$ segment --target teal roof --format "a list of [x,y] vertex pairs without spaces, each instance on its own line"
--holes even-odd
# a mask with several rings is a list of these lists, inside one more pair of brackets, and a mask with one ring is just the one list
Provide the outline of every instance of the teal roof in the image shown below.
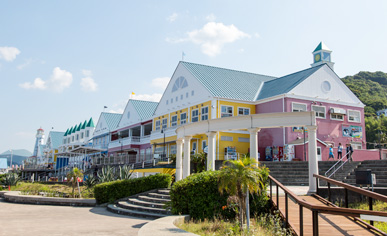
[[72,131],[73,131],[73,127],[72,126],[69,130],[68,134],[66,135],[71,135]]
[[141,120],[144,120],[151,119],[158,104],[158,102],[154,102],[138,100],[130,100],[130,101],[134,107],[140,117]]
[[75,127],[73,129],[72,133],[75,133],[77,131],[78,127],[76,124]]
[[287,93],[311,75],[320,68],[326,64],[322,64],[322,65],[317,66],[307,69],[288,75],[269,81],[265,82],[257,98],[257,100],[259,100],[271,97],[278,95]]
[[319,44],[313,52],[313,53],[318,51],[323,50],[332,51],[322,42],[319,43]]
[[67,129],[64,135],[65,136],[67,136],[69,129]]
[[56,149],[62,144],[63,137],[65,133],[63,132],[54,131],[50,131],[49,135],[51,139],[51,148]]
[[268,76],[233,70],[209,66],[197,64],[181,61],[180,64],[184,66],[192,75],[196,77],[201,84],[215,97],[227,98],[241,100],[254,101],[257,95],[258,90],[264,82],[275,79],[275,77]]
[[109,131],[111,131],[116,128],[117,128],[119,122],[121,118],[122,114],[115,113],[111,113],[103,112],[102,111],[101,116],[103,116],[106,122],[109,129]]
[[81,129],[85,129],[87,124],[87,123],[86,119],[83,124]]
[[86,126],[87,127],[95,127],[94,123],[92,118],[91,117],[89,121]]
[[82,122],[78,125],[78,127],[76,131],[80,131],[81,130]]

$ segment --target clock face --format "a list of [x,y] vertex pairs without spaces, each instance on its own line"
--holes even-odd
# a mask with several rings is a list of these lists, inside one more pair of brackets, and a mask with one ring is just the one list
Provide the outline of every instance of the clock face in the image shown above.
[[321,58],[320,54],[315,54],[314,59],[315,62],[319,62],[321,59]]

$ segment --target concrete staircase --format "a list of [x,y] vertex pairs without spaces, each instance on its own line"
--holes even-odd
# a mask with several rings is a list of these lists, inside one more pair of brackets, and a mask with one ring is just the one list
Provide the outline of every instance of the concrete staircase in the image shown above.
[[[295,162],[259,162],[269,168],[271,177],[272,176],[286,186],[309,186],[308,171],[308,162],[302,161]],[[342,182],[348,174],[360,164],[359,162],[352,162],[346,164],[343,169],[338,170],[332,178]],[[319,167],[319,171],[320,175],[325,175],[325,172],[337,162],[329,161],[321,161],[318,163]],[[319,185],[327,185],[322,180]]]
[[358,170],[371,170],[371,174],[372,173],[376,175],[376,185],[373,186],[376,187],[387,187],[387,160],[369,160],[365,161],[362,161],[356,169],[350,172],[349,176],[344,180],[344,183],[347,183],[352,185],[356,185],[356,178],[355,171]]
[[136,195],[130,197],[125,200],[116,202],[118,203],[108,205],[107,208],[110,211],[117,214],[126,215],[145,218],[155,219],[167,216],[171,214],[170,210],[164,209],[165,203],[170,201],[169,189],[158,189]]

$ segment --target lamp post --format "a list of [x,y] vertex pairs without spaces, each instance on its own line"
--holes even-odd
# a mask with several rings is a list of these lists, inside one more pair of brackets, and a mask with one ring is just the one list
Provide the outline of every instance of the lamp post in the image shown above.
[[10,165],[11,170],[12,168],[13,154],[13,150],[11,149],[10,149],[11,154]]
[[165,159],[165,132],[163,128],[161,131],[161,133],[163,133],[164,144],[163,145],[163,156]]

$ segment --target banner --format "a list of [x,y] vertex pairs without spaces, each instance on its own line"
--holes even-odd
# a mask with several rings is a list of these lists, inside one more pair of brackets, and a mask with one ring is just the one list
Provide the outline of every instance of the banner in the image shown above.
[[342,133],[343,137],[349,137],[358,138],[362,138],[363,134],[362,133],[362,128],[361,126],[343,125],[342,126]]

